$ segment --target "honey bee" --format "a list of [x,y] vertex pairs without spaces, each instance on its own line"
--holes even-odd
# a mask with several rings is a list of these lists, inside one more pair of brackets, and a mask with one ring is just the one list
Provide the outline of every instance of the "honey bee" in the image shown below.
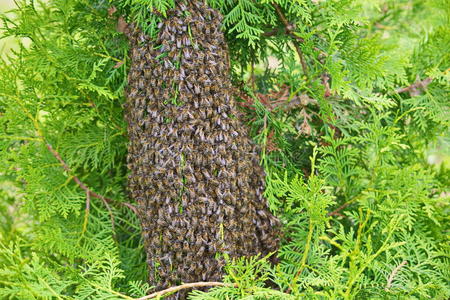
[[199,85],[198,84],[193,84],[194,90],[194,91],[196,94],[200,94],[201,93],[201,89]]
[[182,39],[178,38],[177,40],[176,38],[176,47],[179,49],[183,48],[182,47],[183,42]]
[[197,128],[196,132],[195,133],[199,138],[202,142],[206,141],[204,133],[202,129],[201,128]]
[[190,245],[188,241],[184,240],[186,241],[183,242],[182,249],[184,253],[188,253],[190,249]]
[[167,29],[166,27],[166,29],[161,31],[160,38],[160,39],[164,40],[168,40],[170,37],[170,35]]
[[[183,39],[183,45],[186,46],[186,47],[191,45],[191,41],[189,37],[188,36],[184,36]],[[189,32],[189,29],[188,30]]]

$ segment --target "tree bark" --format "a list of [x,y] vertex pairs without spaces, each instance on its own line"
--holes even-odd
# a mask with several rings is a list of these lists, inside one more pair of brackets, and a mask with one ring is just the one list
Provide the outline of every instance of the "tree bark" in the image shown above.
[[[222,253],[233,257],[265,254],[277,250],[279,241],[279,222],[268,210],[267,201],[263,197],[264,175],[255,146],[252,142],[245,127],[238,117],[238,112],[232,94],[227,60],[228,50],[220,27],[222,17],[218,12],[208,7],[202,2],[187,4],[180,2],[161,24],[158,38],[152,41],[134,26],[130,33],[132,62],[128,80],[126,116],[130,141],[128,158],[130,194],[138,202],[137,211],[140,219],[149,269],[149,280],[158,290],[176,284],[201,281],[217,281],[222,279],[224,261]],[[185,298],[185,291],[180,291],[173,299]]]

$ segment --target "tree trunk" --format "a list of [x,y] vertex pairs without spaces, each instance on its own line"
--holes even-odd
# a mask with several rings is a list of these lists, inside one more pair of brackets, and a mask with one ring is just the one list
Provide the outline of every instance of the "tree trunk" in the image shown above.
[[[130,141],[128,159],[130,171],[129,188],[132,196],[137,202],[149,268],[150,283],[160,289],[183,282],[214,281],[222,279],[223,253],[233,257],[266,254],[277,249],[279,240],[279,221],[269,212],[266,201],[262,196],[264,185],[264,173],[259,164],[259,157],[245,127],[239,120],[235,102],[232,96],[227,59],[227,48],[220,26],[222,17],[218,12],[200,2],[187,5],[180,2],[161,24],[158,38],[153,42],[135,27],[129,35],[132,43],[131,56],[132,60],[127,94],[126,113]],[[181,292],[172,298],[185,298],[185,293]]]

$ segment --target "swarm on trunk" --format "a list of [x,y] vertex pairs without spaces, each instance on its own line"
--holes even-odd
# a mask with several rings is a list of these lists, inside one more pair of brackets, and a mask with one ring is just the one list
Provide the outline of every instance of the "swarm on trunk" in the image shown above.
[[199,2],[187,5],[180,2],[160,25],[160,31],[156,40],[152,41],[135,27],[129,35],[132,45],[131,54],[132,60],[127,95],[126,116],[130,141],[128,159],[128,165],[130,169],[129,188],[132,196],[137,202],[149,268],[149,281],[159,289],[184,282],[221,280],[223,261],[218,254],[226,253],[231,257],[265,254],[277,250],[279,221],[271,215],[262,194],[264,186],[264,173],[259,164],[259,158],[245,127],[239,120],[235,102],[232,96],[227,59],[227,47],[220,29],[222,15]]

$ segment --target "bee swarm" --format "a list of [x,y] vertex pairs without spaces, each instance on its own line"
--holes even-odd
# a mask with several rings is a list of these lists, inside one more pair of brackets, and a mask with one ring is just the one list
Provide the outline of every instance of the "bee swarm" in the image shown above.
[[[186,5],[180,2],[161,24],[158,38],[152,41],[134,27],[130,33],[132,62],[128,80],[126,116],[130,141],[128,159],[128,165],[130,169],[129,188],[131,195],[137,202],[147,256],[150,283],[160,289],[182,283],[202,281],[217,281],[222,278],[224,261],[217,254],[226,253],[231,257],[265,254],[277,250],[279,239],[279,221],[269,212],[266,201],[262,195],[264,184],[264,173],[259,164],[259,157],[245,127],[236,117],[238,113],[232,94],[227,61],[227,47],[220,28],[221,15],[201,2]],[[180,292],[172,298],[185,298],[185,292]]]

